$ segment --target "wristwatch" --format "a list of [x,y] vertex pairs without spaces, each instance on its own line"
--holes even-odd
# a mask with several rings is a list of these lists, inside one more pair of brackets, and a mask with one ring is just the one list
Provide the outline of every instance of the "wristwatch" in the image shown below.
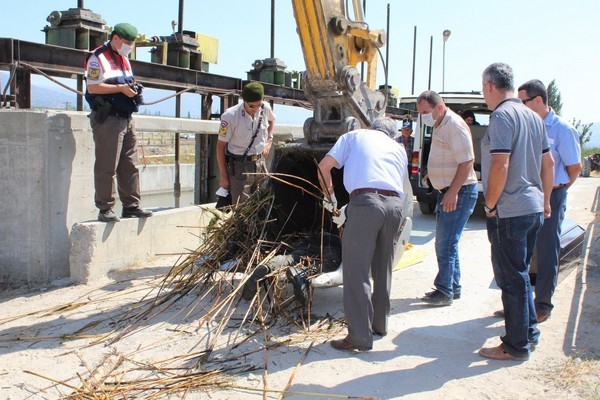
[[492,213],[496,211],[497,205],[493,206],[493,208],[490,208],[486,205],[484,205],[484,209],[486,213]]

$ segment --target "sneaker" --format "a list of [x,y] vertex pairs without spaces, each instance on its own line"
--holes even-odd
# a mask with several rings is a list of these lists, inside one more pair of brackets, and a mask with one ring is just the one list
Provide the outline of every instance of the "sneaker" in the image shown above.
[[[452,300],[457,300],[461,298],[461,292],[456,292],[458,293],[454,293],[452,297],[454,299]],[[425,296],[430,296],[434,294],[435,290],[434,291],[425,293]]]
[[538,344],[538,342],[536,341],[534,342],[530,342],[530,352],[534,352],[535,351]]
[[98,215],[98,219],[99,221],[108,223],[113,222],[119,222],[120,220],[118,216],[114,213],[112,209],[107,209],[109,210],[100,210]]
[[424,297],[421,298],[422,301],[429,304],[437,306],[448,306],[452,304],[453,300],[451,297],[447,296],[438,290],[434,290],[434,291],[426,293]]
[[139,207],[124,207],[122,211],[122,217],[125,218],[145,218],[150,217],[153,215],[153,211],[145,210]]

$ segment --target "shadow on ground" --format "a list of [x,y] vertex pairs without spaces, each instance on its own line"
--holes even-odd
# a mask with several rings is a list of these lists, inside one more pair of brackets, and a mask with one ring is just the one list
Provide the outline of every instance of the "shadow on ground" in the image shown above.
[[596,218],[588,227],[585,239],[582,260],[578,267],[572,305],[569,315],[564,345],[565,354],[574,355],[588,359],[600,359],[600,343],[598,339],[600,335],[600,314],[597,309],[600,304],[600,216],[598,208],[598,201],[600,194],[600,186],[593,201],[592,211],[596,213]]

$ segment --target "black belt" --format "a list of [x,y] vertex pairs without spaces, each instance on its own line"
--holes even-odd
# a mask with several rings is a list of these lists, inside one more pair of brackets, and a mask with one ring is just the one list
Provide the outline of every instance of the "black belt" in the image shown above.
[[131,112],[128,112],[116,110],[111,109],[108,113],[108,115],[117,117],[126,118],[130,118],[132,114]]
[[553,190],[556,190],[562,188],[566,186],[566,184],[560,184],[557,186],[553,187],[552,191]]
[[234,161],[256,161],[261,159],[262,158],[262,154],[248,155],[242,155],[228,154],[227,157],[228,157]]
[[349,198],[350,196],[350,199],[360,194],[369,193],[373,193],[385,196],[392,196],[397,197],[399,196],[398,192],[389,190],[384,190],[372,188],[359,188],[361,189],[356,189],[351,192]]

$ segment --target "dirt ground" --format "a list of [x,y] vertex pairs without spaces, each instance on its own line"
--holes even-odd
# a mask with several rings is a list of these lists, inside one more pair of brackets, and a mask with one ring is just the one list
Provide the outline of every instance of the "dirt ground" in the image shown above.
[[[154,312],[135,320],[125,320],[152,303],[161,279],[178,260],[178,256],[163,256],[139,267],[107,276],[87,285],[69,286],[64,279],[46,287],[5,291],[0,294],[0,399],[183,399],[344,399],[348,398],[405,399],[600,399],[600,223],[596,218],[600,177],[580,178],[570,190],[567,216],[586,230],[582,259],[562,271],[554,298],[555,308],[550,319],[541,325],[540,343],[528,362],[492,361],[478,356],[479,347],[496,345],[504,329],[502,320],[491,316],[500,306],[500,294],[493,281],[484,218],[473,215],[460,243],[463,291],[462,298],[449,307],[426,307],[417,299],[431,288],[436,269],[433,243],[435,219],[415,213],[411,243],[426,253],[424,261],[394,272],[389,334],[375,341],[372,352],[348,353],[334,350],[327,341],[344,335],[341,287],[315,290],[310,319],[282,318],[274,325],[262,328],[259,320],[239,326],[249,306],[245,300],[235,301],[233,310],[214,309],[214,299],[204,298],[199,290],[170,305],[154,304]],[[228,326],[222,328],[218,322],[229,312]]]

